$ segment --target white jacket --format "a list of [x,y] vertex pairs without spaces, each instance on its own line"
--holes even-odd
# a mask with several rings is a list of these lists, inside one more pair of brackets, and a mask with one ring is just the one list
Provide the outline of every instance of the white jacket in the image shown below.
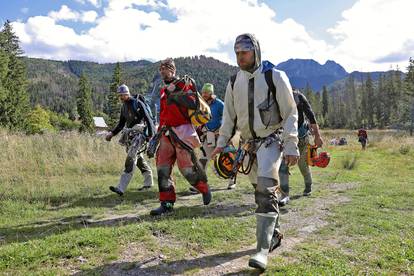
[[[262,102],[267,101],[268,93],[268,87],[265,79],[265,75],[262,71],[262,65],[260,65],[256,71],[252,73],[241,70],[237,73],[237,77],[232,90],[230,80],[227,86],[225,96],[223,116],[223,122],[219,132],[219,137],[216,146],[225,147],[232,134],[235,122],[237,117],[237,123],[236,127],[241,133],[242,139],[249,139],[253,138],[249,128],[248,95],[248,84],[250,79],[254,78],[254,119],[253,128],[257,137],[266,137],[282,126],[284,130],[282,136],[284,143],[284,155],[300,156],[297,146],[298,140],[297,124],[298,118],[297,108],[293,97],[292,90],[287,77],[285,73],[276,69],[272,69],[273,82],[276,88],[276,99],[278,103],[282,119],[283,120],[267,127],[262,121],[258,107]],[[273,98],[272,93],[269,96]]]

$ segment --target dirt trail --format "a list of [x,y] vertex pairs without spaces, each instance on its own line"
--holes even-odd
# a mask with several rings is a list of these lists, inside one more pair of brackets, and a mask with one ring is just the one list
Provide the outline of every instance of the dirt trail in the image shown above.
[[[130,244],[124,251],[121,257],[116,261],[103,267],[103,275],[181,275],[185,274],[198,275],[253,275],[258,272],[248,268],[247,264],[250,255],[254,253],[255,245],[248,246],[235,252],[223,254],[219,253],[211,255],[199,254],[196,258],[191,257],[181,260],[171,262],[167,262],[162,254],[154,256],[154,252],[142,252],[142,248],[137,244]],[[334,206],[346,203],[351,200],[342,193],[345,191],[356,187],[357,183],[333,183],[328,186],[330,192],[327,196],[319,198],[311,197],[305,199],[310,201],[308,205],[302,209],[287,207],[281,209],[281,222],[282,232],[294,233],[283,238],[282,246],[273,252],[270,257],[279,255],[285,252],[291,251],[296,245],[305,240],[310,234],[329,224],[326,219],[330,213],[330,209]],[[219,205],[214,212],[222,212]],[[255,204],[252,202],[245,202],[246,205]],[[161,240],[164,237],[156,237]],[[132,218],[127,216],[127,220]],[[80,273],[76,275],[84,275]],[[249,197],[253,200],[252,196]]]

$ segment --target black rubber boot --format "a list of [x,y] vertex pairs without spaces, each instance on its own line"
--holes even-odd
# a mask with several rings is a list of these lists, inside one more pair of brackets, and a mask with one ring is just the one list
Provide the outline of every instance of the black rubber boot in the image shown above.
[[157,208],[150,211],[150,215],[153,216],[159,216],[164,214],[169,213],[173,211],[173,207],[174,203],[168,202],[161,202],[161,203],[160,207]]

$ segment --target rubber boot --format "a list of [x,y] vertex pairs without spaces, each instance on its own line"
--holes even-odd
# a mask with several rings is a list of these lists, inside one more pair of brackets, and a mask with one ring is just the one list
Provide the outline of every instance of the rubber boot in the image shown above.
[[138,189],[139,191],[148,189],[152,187],[153,185],[153,177],[152,172],[150,169],[149,171],[145,171],[143,174],[144,178],[144,182],[142,187]]
[[256,268],[262,271],[266,270],[267,263],[267,259],[269,251],[271,247],[271,242],[275,227],[276,221],[278,215],[275,213],[259,213],[255,215],[257,220],[256,231],[257,245],[256,252],[249,260],[248,266]]
[[153,216],[159,216],[164,214],[169,213],[173,211],[173,207],[174,203],[170,202],[164,202],[166,201],[162,202],[161,201],[160,207],[157,208],[150,211],[150,215]]

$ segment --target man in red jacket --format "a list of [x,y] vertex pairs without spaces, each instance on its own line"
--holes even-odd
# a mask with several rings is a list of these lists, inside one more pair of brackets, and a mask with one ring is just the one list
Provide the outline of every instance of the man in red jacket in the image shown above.
[[200,141],[188,115],[188,107],[185,103],[189,103],[194,102],[194,96],[190,93],[196,91],[195,83],[189,78],[184,78],[180,79],[175,76],[176,68],[173,59],[169,58],[162,61],[159,70],[163,80],[163,84],[160,93],[160,123],[158,132],[161,133],[159,145],[156,155],[156,163],[158,176],[159,198],[161,203],[159,207],[151,211],[151,215],[155,216],[164,214],[173,210],[173,206],[176,200],[175,185],[172,172],[175,161],[180,171],[189,183],[202,194],[203,201],[204,205],[208,205],[211,200],[211,193],[207,181],[207,177],[204,171],[198,162],[193,150],[201,145]]
[[361,144],[362,148],[362,150],[365,150],[368,139],[368,137],[366,129],[362,128],[358,130],[358,140]]

